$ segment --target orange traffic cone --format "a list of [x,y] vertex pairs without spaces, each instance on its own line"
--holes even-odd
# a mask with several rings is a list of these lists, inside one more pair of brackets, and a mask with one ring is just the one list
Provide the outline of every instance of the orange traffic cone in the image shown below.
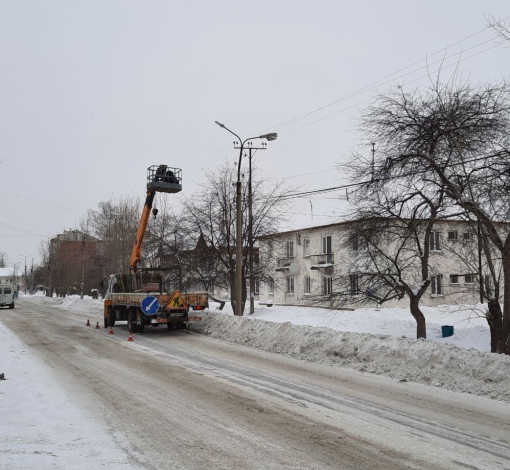
[[130,330],[128,340],[126,341],[134,341],[133,334]]
[[109,330],[108,334],[114,334],[113,327],[110,327],[110,332]]
[[89,319],[88,318],[86,326],[91,326],[90,323]]
[[97,321],[95,328],[96,329],[100,329],[99,324]]

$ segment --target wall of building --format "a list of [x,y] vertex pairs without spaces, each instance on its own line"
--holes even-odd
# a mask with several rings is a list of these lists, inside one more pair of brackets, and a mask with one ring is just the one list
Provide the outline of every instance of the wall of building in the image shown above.
[[[358,295],[350,295],[349,275],[356,273],[357,259],[362,255],[361,248],[354,250],[349,243],[352,224],[345,223],[310,228],[277,234],[260,240],[260,253],[270,265],[270,269],[273,273],[274,290],[269,282],[260,283],[260,302],[293,305],[316,305],[324,289],[324,284],[330,282],[333,292],[345,292],[348,299],[347,308],[356,308],[360,307]],[[439,246],[430,252],[429,267],[431,276],[441,276],[439,292],[433,293],[430,287],[422,298],[422,303],[430,307],[445,304],[472,304],[479,301],[478,264],[478,246],[476,237],[467,224],[457,221],[437,222],[435,229],[439,234]],[[386,302],[384,306],[408,307],[408,298]],[[417,259],[416,281],[420,282],[419,259]],[[449,239],[448,232],[456,232],[457,238]],[[330,248],[328,243],[324,241],[324,237],[331,237]],[[464,233],[472,233],[469,239],[464,238]],[[329,255],[324,254],[324,250],[331,251]],[[289,251],[292,244],[292,254]],[[331,277],[331,281],[324,280]]]

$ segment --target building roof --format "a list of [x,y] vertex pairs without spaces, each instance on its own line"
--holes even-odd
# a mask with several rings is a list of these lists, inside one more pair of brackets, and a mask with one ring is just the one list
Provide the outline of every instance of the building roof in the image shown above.
[[0,277],[11,277],[13,276],[14,268],[12,267],[8,267],[10,268],[0,268]]
[[[304,227],[299,229],[277,232],[257,237],[258,240],[265,240],[273,238],[305,232],[305,231],[325,229],[329,228],[347,226],[356,222],[357,220],[352,220],[323,225]],[[466,220],[451,218],[443,218],[436,221],[437,224],[447,223],[450,224],[464,224],[471,223]],[[495,225],[503,225],[510,226],[510,223],[500,222],[495,222]]]
[[55,237],[51,239],[51,243],[55,243],[57,241],[99,241],[99,239],[82,231],[78,230],[64,230],[64,232],[55,236]]
[[278,232],[271,234],[260,236],[257,239],[262,240],[282,236],[297,233],[301,233],[305,231],[311,230],[324,229],[343,226],[348,225],[353,223],[355,221],[345,221],[343,222],[339,222],[330,224],[314,226],[306,227],[298,229],[286,231]]

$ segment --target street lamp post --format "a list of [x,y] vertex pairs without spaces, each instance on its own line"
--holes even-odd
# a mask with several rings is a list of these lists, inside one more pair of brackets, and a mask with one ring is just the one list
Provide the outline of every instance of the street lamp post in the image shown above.
[[248,248],[250,281],[250,315],[254,313],[254,299],[255,289],[254,264],[254,259],[253,250],[254,246],[253,239],[253,203],[252,180],[252,150],[263,150],[267,149],[267,144],[263,142],[261,147],[253,147],[250,141],[248,145],[249,157],[249,167],[248,190]]
[[33,264],[34,262],[34,258],[32,258],[31,271],[31,292],[34,293],[34,268]]
[[17,276],[18,266],[20,263],[21,262],[13,263],[15,262],[10,262],[10,263],[13,267],[13,280],[16,287],[14,290],[17,290]]
[[237,316],[242,316],[243,312],[242,305],[242,209],[241,205],[242,201],[242,195],[241,176],[240,169],[244,146],[248,141],[258,139],[265,139],[269,141],[276,140],[277,136],[276,132],[248,138],[243,141],[239,136],[229,129],[223,124],[217,121],[214,122],[218,125],[223,128],[235,136],[239,141],[240,145],[239,147],[240,151],[237,171],[236,194],[236,273],[236,281],[235,286],[236,290],[235,295],[235,310],[234,314]]
[[27,258],[31,256],[32,255],[24,255],[20,254],[19,256],[24,257],[25,259],[24,280],[25,278],[25,296],[27,292],[27,274],[26,269],[27,271],[27,266],[26,262]]

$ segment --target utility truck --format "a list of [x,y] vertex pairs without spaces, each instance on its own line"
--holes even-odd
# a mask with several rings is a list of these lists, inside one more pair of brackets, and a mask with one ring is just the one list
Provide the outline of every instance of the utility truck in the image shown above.
[[151,213],[156,217],[158,209],[152,209],[154,199],[156,192],[167,193],[176,193],[182,190],[182,169],[171,168],[166,165],[153,165],[147,169],[147,194],[130,259],[130,272],[126,274],[111,274],[106,280],[106,291],[104,299],[104,328],[115,326],[116,321],[127,321],[129,331],[135,333],[143,333],[145,326],[158,326],[166,324],[169,330],[178,329],[185,329],[187,322],[198,320],[202,317],[188,315],[191,310],[203,310],[208,307],[208,292],[186,292],[179,290],[166,291],[163,281],[164,273],[175,268],[156,266],[140,268],[142,244]]

